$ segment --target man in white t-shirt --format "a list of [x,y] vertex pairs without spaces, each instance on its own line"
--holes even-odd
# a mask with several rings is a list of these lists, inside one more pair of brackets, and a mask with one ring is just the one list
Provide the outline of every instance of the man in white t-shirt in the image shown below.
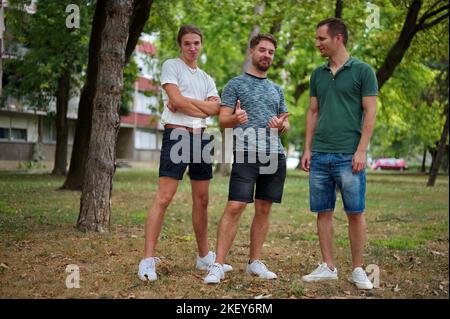
[[[192,210],[192,220],[198,248],[196,263],[196,269],[207,270],[215,261],[215,253],[208,250],[208,216],[207,211],[209,182],[212,177],[212,163],[201,156],[201,162],[193,160],[193,151],[200,151],[193,148],[194,141],[200,139],[201,151],[210,142],[202,139],[202,134],[206,124],[206,118],[218,114],[220,99],[213,79],[197,66],[197,61],[202,45],[203,37],[202,33],[197,27],[190,25],[184,25],[179,30],[177,40],[180,50],[180,57],[166,60],[162,66],[161,80],[164,108],[161,120],[164,128],[159,171],[159,185],[152,205],[149,211],[145,229],[145,245],[144,256],[139,265],[138,277],[142,280],[157,281],[155,248],[161,229],[165,212],[176,192],[179,181],[182,180],[185,171],[188,166],[191,181],[193,205]],[[180,162],[171,154],[172,148],[178,153],[179,144],[189,142],[189,150],[188,159]],[[232,270],[231,266],[227,265],[225,270]]]

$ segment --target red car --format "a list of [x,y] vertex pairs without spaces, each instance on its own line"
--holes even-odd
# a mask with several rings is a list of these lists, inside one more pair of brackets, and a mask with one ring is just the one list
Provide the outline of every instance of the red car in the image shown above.
[[371,167],[372,170],[380,170],[385,169],[398,170],[402,171],[406,169],[407,169],[407,165],[404,159],[388,158],[383,158],[376,160],[374,164]]

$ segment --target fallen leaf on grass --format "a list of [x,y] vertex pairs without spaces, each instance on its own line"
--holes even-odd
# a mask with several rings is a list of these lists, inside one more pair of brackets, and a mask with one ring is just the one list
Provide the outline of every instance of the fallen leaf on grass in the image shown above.
[[441,256],[445,256],[445,254],[441,252],[437,251],[432,251],[430,252],[434,255]]
[[5,269],[9,269],[10,267],[5,263],[0,263],[0,267]]

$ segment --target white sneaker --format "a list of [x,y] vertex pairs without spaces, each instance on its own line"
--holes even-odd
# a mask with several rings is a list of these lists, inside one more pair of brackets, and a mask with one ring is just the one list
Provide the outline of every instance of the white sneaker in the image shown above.
[[224,279],[225,275],[224,274],[223,266],[222,265],[218,263],[214,263],[209,269],[208,275],[204,278],[204,283],[207,284],[216,284],[220,283],[220,280]]
[[[203,257],[199,257],[197,254],[196,263],[196,269],[203,270],[209,270],[210,267],[214,264],[216,259],[216,255],[213,251],[209,251],[207,255]],[[233,270],[232,266],[227,264],[223,264],[223,270],[224,272],[228,272]]]
[[156,269],[156,265],[160,260],[159,258],[155,257],[151,257],[141,260],[141,261],[139,265],[138,276],[141,280],[146,281],[156,281],[157,279]]
[[261,278],[268,279],[276,279],[277,275],[274,273],[268,270],[266,266],[260,260],[256,260],[249,264],[248,262],[246,269],[246,274],[251,275],[255,275]]
[[359,289],[365,289],[369,290],[373,288],[373,284],[372,283],[368,278],[366,273],[363,269],[362,267],[358,267],[353,270],[352,275],[352,279],[353,281]]
[[325,280],[337,280],[338,278],[337,269],[331,270],[326,263],[322,263],[312,272],[309,274],[302,277],[302,280],[306,282],[313,282]]

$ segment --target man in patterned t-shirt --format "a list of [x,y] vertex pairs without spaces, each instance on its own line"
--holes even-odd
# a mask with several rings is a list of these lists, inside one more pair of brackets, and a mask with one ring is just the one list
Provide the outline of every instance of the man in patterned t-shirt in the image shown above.
[[[233,128],[233,134],[235,141],[233,149],[234,159],[230,181],[228,202],[218,228],[217,250],[216,261],[203,281],[207,284],[218,284],[224,277],[224,261],[235,236],[239,219],[247,204],[255,201],[255,214],[252,222],[249,261],[246,267],[246,273],[266,279],[273,279],[277,278],[276,274],[268,270],[266,266],[260,261],[261,251],[269,226],[269,215],[273,201],[280,204],[286,175],[286,160],[278,133],[287,131],[289,126],[286,105],[281,87],[266,78],[266,74],[273,60],[277,42],[271,34],[259,34],[251,39],[249,52],[252,62],[246,73],[230,80],[223,91],[219,119],[221,128]],[[271,167],[274,162],[276,167]]]

